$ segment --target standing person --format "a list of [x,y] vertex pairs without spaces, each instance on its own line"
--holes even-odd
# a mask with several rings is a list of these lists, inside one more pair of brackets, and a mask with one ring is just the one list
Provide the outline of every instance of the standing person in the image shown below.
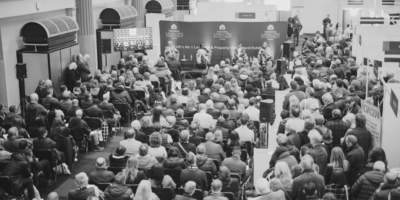
[[326,40],[327,39],[326,36],[326,32],[325,31],[329,23],[330,25],[331,21],[330,16],[329,13],[325,19],[324,19],[322,23],[323,23],[323,36]]
[[346,184],[346,179],[344,173],[345,172],[341,169],[335,169],[332,174],[332,176],[331,178],[332,184],[326,185],[325,188],[325,193],[329,193],[330,192],[334,194],[336,196],[337,200],[345,200],[349,199],[349,188]]
[[345,143],[347,148],[346,153],[346,158],[349,162],[350,167],[349,172],[349,174],[347,178],[347,183],[350,187],[357,181],[358,177],[358,175],[361,171],[363,167],[364,153],[363,149],[358,145],[357,137],[353,135],[348,135],[345,139]]
[[356,200],[369,200],[370,198],[373,194],[380,186],[380,185],[383,181],[384,173],[386,170],[386,166],[382,161],[378,161],[374,163],[373,167],[373,171],[370,171],[360,176],[359,178],[352,187],[351,190],[351,197]]
[[259,50],[258,55],[258,60],[260,61],[260,65],[266,64],[266,62],[272,58],[271,55],[271,50],[268,46],[268,43],[267,42],[263,42],[262,48]]
[[336,169],[340,169],[344,172],[346,179],[349,172],[349,167],[350,169],[349,163],[346,159],[342,149],[340,147],[336,147],[334,148],[333,148],[331,153],[330,162],[327,166],[325,170],[324,175],[325,182],[326,184],[331,183],[331,179],[333,171]]
[[76,70],[79,74],[79,78],[80,77],[82,82],[86,82],[91,80],[92,78],[92,76],[90,74],[91,72],[89,67],[86,63],[85,65],[84,59],[81,53],[76,56],[76,62],[77,66]]
[[298,19],[296,20],[295,21],[293,25],[293,41],[295,42],[295,46],[298,46],[299,42],[299,34],[301,31],[303,27],[299,20]]

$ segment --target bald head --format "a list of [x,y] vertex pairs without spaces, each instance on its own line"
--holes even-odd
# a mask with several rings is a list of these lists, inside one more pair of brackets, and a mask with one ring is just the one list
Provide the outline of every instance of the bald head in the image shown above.
[[33,101],[38,101],[38,94],[34,93],[33,92],[30,96],[30,100]]
[[79,110],[76,110],[76,117],[81,119],[83,115],[83,111],[81,109],[77,109]]
[[46,199],[47,200],[58,200],[59,198],[58,194],[56,192],[52,192],[49,194],[48,195]]
[[99,157],[98,159],[97,157],[96,163],[96,167],[99,168],[106,168],[107,166],[106,165],[106,161],[103,157]]

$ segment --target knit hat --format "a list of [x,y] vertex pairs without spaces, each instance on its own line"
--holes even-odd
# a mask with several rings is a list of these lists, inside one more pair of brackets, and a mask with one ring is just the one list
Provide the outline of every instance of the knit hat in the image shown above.
[[186,160],[189,165],[191,165],[195,164],[197,160],[195,154],[193,152],[189,152],[187,155]]

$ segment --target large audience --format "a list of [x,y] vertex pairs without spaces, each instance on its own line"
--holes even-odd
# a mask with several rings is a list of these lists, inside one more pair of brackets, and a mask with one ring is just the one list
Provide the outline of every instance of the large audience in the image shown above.
[[[42,175],[46,185],[54,184],[56,173],[64,173],[64,168],[71,169],[81,151],[103,151],[109,141],[113,140],[115,135],[121,132],[124,138],[109,158],[98,157],[95,164],[96,170],[87,174],[82,172],[75,175],[75,187],[68,192],[68,198],[72,200],[100,199],[114,200],[154,200],[170,198],[180,200],[204,199],[209,200],[229,200],[249,198],[287,200],[339,200],[400,199],[400,183],[397,173],[388,169],[388,161],[382,148],[372,147],[372,137],[366,126],[366,119],[360,109],[362,99],[381,107],[383,87],[379,80],[367,79],[366,74],[351,55],[351,40],[345,35],[341,38],[325,38],[318,33],[315,38],[306,39],[299,56],[293,59],[292,81],[287,82],[284,75],[277,73],[276,61],[261,63],[256,59],[250,60],[239,59],[235,64],[229,58],[216,65],[208,67],[195,79],[183,82],[182,88],[177,90],[175,86],[176,74],[172,74],[168,64],[162,56],[156,63],[148,59],[146,55],[128,57],[109,69],[97,70],[93,77],[87,74],[86,56],[78,55],[75,62],[70,64],[67,84],[54,89],[51,80],[41,80],[35,92],[29,96],[24,118],[19,114],[15,105],[8,106],[0,105],[0,147],[1,176],[8,178],[13,194],[2,191],[4,195],[23,195],[26,189],[28,199],[36,199],[38,184]],[[255,180],[254,187],[248,184],[253,177],[253,148],[262,147],[261,137],[265,132],[265,123],[260,122],[260,102],[265,99],[275,99],[275,90],[290,89],[284,99],[277,131],[277,147],[262,178]],[[387,73],[386,82],[396,82],[392,73]],[[52,191],[46,199],[58,199],[58,194]],[[180,69],[179,63],[175,61],[174,65]]]

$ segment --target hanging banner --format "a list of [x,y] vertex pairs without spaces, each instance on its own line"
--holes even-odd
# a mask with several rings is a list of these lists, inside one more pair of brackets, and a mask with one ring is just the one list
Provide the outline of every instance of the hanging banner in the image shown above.
[[365,127],[371,132],[372,138],[372,143],[373,147],[381,147],[381,135],[382,137],[381,130],[381,120],[380,109],[377,107],[367,102],[362,100],[361,103],[361,107],[362,113],[366,118],[366,125]]
[[196,54],[200,44],[204,44],[207,49],[212,51],[211,56],[211,65],[219,64],[221,60],[228,58],[232,60],[235,49],[240,41],[249,59],[258,56],[259,49],[262,47],[263,42],[267,42],[270,49],[272,58],[277,59],[282,55],[281,46],[286,39],[287,35],[287,22],[184,22],[160,21],[160,51],[163,56],[164,54],[165,48],[170,40],[177,49],[181,57],[179,59],[185,58],[187,59],[196,57]]

